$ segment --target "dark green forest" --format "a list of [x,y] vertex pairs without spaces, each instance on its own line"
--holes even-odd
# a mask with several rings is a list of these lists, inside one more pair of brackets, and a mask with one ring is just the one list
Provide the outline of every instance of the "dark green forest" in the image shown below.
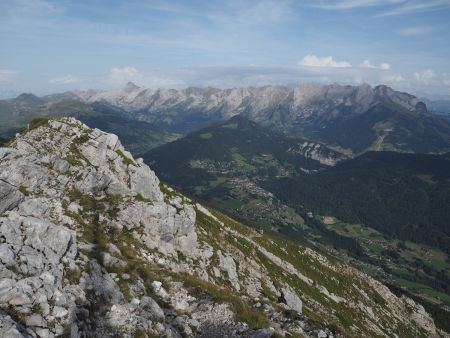
[[275,193],[278,198],[289,205],[298,207],[300,205],[314,213],[325,215],[333,215],[347,222],[364,224],[378,230],[387,236],[437,246],[450,253],[450,158],[448,154],[440,155],[406,154],[387,152],[368,152],[361,156],[315,174],[284,178],[270,178],[263,184],[267,189]]

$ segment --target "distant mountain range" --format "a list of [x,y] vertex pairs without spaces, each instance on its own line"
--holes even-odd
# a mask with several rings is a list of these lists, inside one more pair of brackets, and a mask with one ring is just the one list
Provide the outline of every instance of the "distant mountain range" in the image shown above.
[[370,150],[391,150],[405,152],[439,153],[450,150],[450,121],[441,114],[430,112],[424,103],[415,97],[406,93],[401,93],[383,85],[372,88],[368,85],[353,86],[331,85],[305,85],[294,89],[280,86],[251,87],[227,89],[203,88],[187,88],[182,90],[168,89],[151,89],[139,87],[129,82],[123,89],[111,91],[77,91],[50,95],[39,98],[31,94],[22,94],[13,100],[0,100],[0,135],[7,136],[13,130],[24,126],[30,118],[43,115],[57,116],[87,113],[100,107],[103,113],[113,114],[127,119],[141,121],[152,125],[156,130],[184,135],[238,115],[290,137],[295,137],[325,144],[334,149],[351,156]]
[[426,104],[429,110],[437,113],[442,115],[446,118],[450,120],[450,98],[445,98],[433,99],[433,100],[426,98],[422,98],[421,100]]

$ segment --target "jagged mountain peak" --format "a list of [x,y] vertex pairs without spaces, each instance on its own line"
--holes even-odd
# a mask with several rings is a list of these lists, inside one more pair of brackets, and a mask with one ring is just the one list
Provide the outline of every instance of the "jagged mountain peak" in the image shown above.
[[123,90],[124,92],[129,93],[139,89],[141,88],[134,83],[130,81],[131,82],[129,82],[124,86]]
[[31,93],[22,93],[14,99],[13,100],[16,104],[25,105],[31,105],[42,104],[43,102],[43,100]]
[[[355,86],[338,84],[322,85],[305,83],[296,88],[281,86],[245,87],[224,89],[193,87],[182,89],[171,89],[167,88],[151,89],[129,84],[128,89],[101,91],[73,92],[73,96],[68,94],[43,97],[43,107],[16,104],[12,101],[3,102],[6,109],[18,123],[24,123],[17,115],[31,107],[40,110],[40,115],[45,111],[52,111],[52,106],[57,102],[80,100],[86,105],[101,106],[103,110],[115,111],[130,119],[148,122],[168,132],[186,135],[191,132],[238,115],[242,115],[257,123],[288,135],[326,144],[346,154],[355,155],[368,150],[396,150],[404,152],[444,152],[450,150],[450,124],[444,117],[428,111],[426,105],[414,96],[407,93],[400,92],[384,85],[373,87],[367,84]],[[67,106],[73,110],[80,110],[72,101]]]

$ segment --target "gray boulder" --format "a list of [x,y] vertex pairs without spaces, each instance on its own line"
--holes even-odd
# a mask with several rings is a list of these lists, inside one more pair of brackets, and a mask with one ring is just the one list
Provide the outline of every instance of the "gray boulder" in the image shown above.
[[0,337],[5,338],[29,338],[31,337],[19,323],[18,323],[7,314],[4,311],[0,310]]
[[141,298],[140,304],[140,308],[145,311],[150,313],[150,314],[155,320],[160,321],[164,320],[165,317],[164,312],[161,308],[157,302],[150,297],[145,296]]
[[260,329],[254,332],[250,337],[253,338],[269,338],[273,336],[274,332],[275,331],[271,328],[267,328],[269,329]]
[[281,287],[280,293],[281,291],[280,301],[284,303],[291,309],[296,311],[301,314],[302,312],[302,302],[295,292],[290,288],[286,287],[282,288]]
[[17,188],[10,184],[0,180],[0,214],[8,210],[15,208],[19,203],[23,201],[24,196]]

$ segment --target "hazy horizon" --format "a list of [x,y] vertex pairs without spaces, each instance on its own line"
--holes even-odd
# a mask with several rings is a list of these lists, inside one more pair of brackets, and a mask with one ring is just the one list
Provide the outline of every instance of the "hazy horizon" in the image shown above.
[[450,91],[450,0],[433,0],[425,2],[414,0],[368,0],[304,1],[280,0],[212,2],[188,1],[99,1],[5,0],[0,5],[2,53],[0,57],[0,96],[12,96],[26,91],[41,95],[69,90],[104,89],[121,88],[128,80],[149,88],[182,88],[191,86],[227,88],[232,87],[275,85],[295,86],[300,83],[383,84],[418,95],[448,95]]

